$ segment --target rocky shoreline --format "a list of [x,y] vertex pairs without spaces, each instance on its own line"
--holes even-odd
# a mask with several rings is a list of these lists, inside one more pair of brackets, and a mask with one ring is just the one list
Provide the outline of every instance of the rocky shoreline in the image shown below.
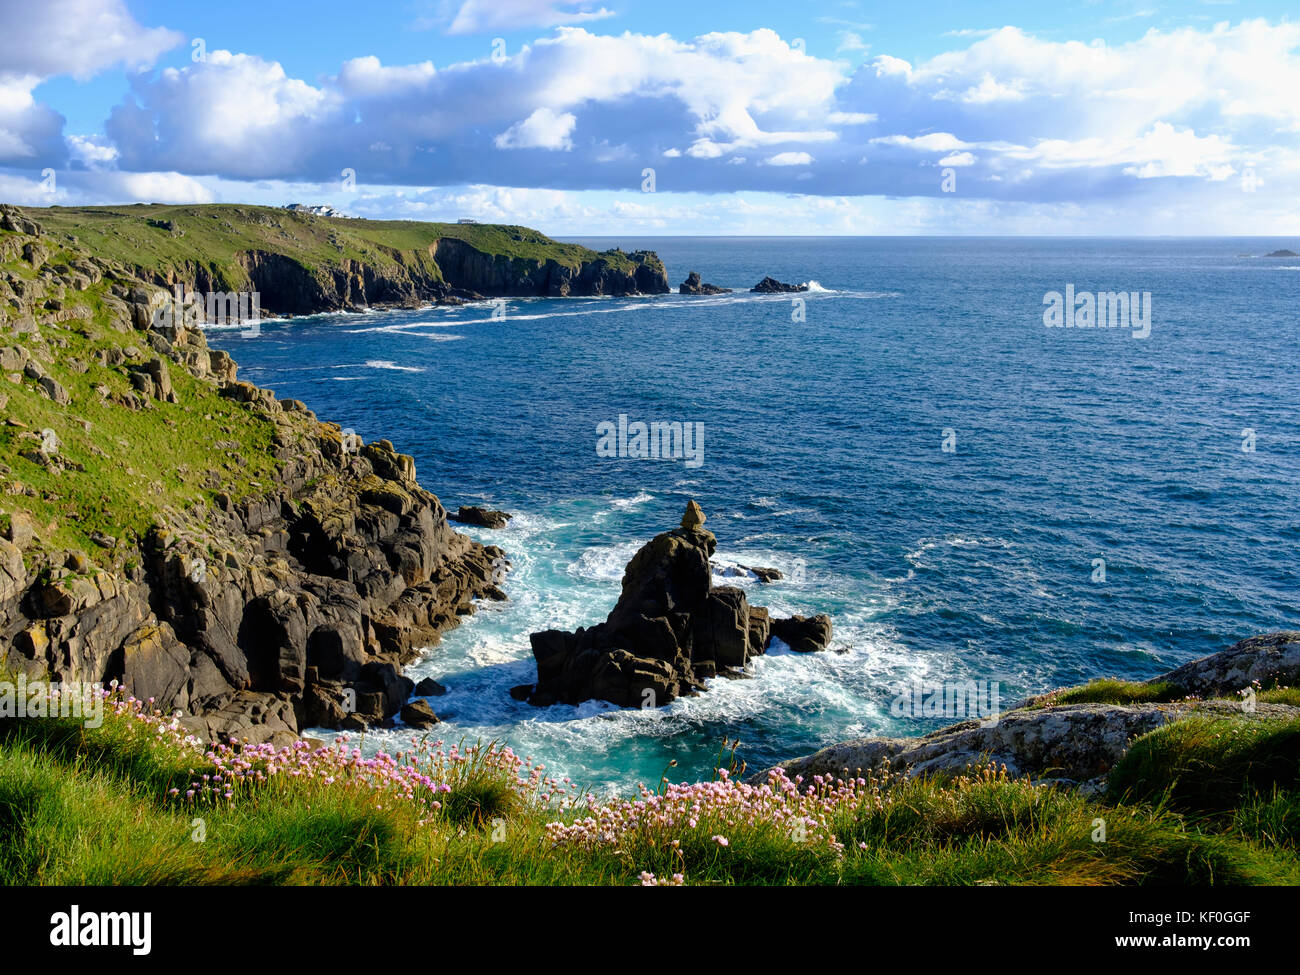
[[[286,743],[308,727],[431,726],[438,719],[423,697],[439,693],[436,682],[416,688],[401,668],[484,600],[502,600],[506,552],[453,531],[452,520],[499,530],[509,513],[464,505],[453,516],[417,482],[414,461],[383,439],[364,445],[304,406],[237,379],[237,365],[173,308],[171,285],[200,290],[226,284],[203,267],[150,273],[46,237],[41,224],[14,207],[0,211],[0,380],[0,411],[17,395],[63,411],[69,427],[92,431],[77,409],[83,404],[164,425],[193,424],[227,459],[209,472],[203,503],[163,508],[146,532],[92,532],[85,550],[54,544],[55,522],[37,523],[19,502],[59,502],[58,492],[23,482],[33,473],[51,482],[90,477],[85,465],[12,417],[5,422],[24,470],[0,469],[0,670],[37,679],[119,683],[134,696],[183,713],[186,726],[203,738]],[[801,653],[825,650],[833,637],[830,617],[775,619],[737,587],[713,585],[714,536],[694,501],[677,528],[654,536],[628,564],[619,599],[604,622],[575,632],[547,630],[530,635],[539,678],[511,693],[538,706],[598,699],[629,707],[659,706],[704,690],[710,677],[737,676],[776,639]],[[790,774],[842,775],[888,763],[918,772],[959,771],[977,758],[997,761],[1013,772],[1095,789],[1135,735],[1187,714],[1241,711],[1233,696],[1254,682],[1295,684],[1300,677],[1300,633],[1279,633],[1251,639],[1146,683],[1171,687],[1172,698],[1134,703],[1058,703],[1050,696],[1011,708],[995,725],[964,721],[917,738],[873,738],[841,743],[784,764]],[[557,261],[471,255],[438,243],[439,275],[416,260],[401,275],[346,266],[324,287],[277,260],[249,259],[249,275],[276,296],[267,309],[325,311],[371,302],[421,300],[470,284],[463,294],[664,293],[668,283],[654,254],[634,253],[634,272],[600,259],[575,270]],[[275,474],[251,492],[234,493],[225,480],[249,461],[206,408],[217,402],[237,408],[263,431]],[[1292,714],[1292,706],[1262,702],[1252,715]],[[773,569],[736,567],[766,583],[781,576]],[[693,273],[683,293],[715,293]],[[151,494],[162,485],[139,474],[138,493]],[[806,289],[765,279],[762,291]],[[91,452],[111,466],[113,455],[92,442]],[[90,372],[96,384],[69,388]]]
[[[1103,792],[1109,772],[1125,754],[1135,738],[1168,723],[1195,715],[1244,717],[1255,720],[1300,718],[1300,708],[1290,704],[1255,702],[1255,691],[1262,687],[1294,687],[1300,684],[1300,631],[1283,631],[1242,640],[1225,651],[1195,660],[1137,686],[1156,700],[1121,703],[1058,703],[1061,690],[1021,702],[993,720],[960,721],[919,737],[868,737],[833,744],[817,752],[779,763],[789,776],[843,778],[886,767],[907,774],[960,774],[970,766],[991,763],[1006,767],[1009,775],[1079,789],[1092,795]],[[750,782],[765,782],[770,769],[751,775]]]
[[[101,384],[99,406],[145,415],[159,403],[189,410],[175,383],[177,371],[248,412],[268,431],[277,474],[261,493],[234,499],[214,480],[213,502],[167,512],[140,538],[96,537],[97,555],[57,547],[48,541],[55,530],[7,503],[0,547],[0,669],[34,678],[100,684],[116,680],[133,696],[185,714],[184,724],[207,741],[227,738],[285,743],[306,727],[360,728],[393,721],[415,690],[401,666],[473,610],[477,599],[505,599],[498,585],[506,554],[453,531],[438,499],[417,484],[414,462],[384,439],[365,445],[304,407],[236,378],[236,364],[179,315],[156,313],[174,299],[122,265],[87,255],[70,263],[51,259],[57,245],[44,242],[41,225],[11,207],[0,211],[3,254],[20,256],[31,272],[6,272],[0,284],[4,330],[24,340],[0,348],[8,380],[70,411],[78,404],[52,373],[88,368],[64,352],[73,338],[92,338],[94,330],[76,323],[89,313],[72,300],[94,290],[111,334],[136,337],[136,345],[103,342],[96,368],[130,380],[128,393]],[[79,466],[38,436],[25,459],[59,477],[78,476]],[[33,490],[15,479],[6,492],[19,498]],[[196,278],[182,283],[197,288],[213,284]]]

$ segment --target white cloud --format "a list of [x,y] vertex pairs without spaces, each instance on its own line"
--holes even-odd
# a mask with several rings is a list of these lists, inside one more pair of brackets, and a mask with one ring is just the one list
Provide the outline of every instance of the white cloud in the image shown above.
[[34,100],[33,91],[42,81],[64,74],[83,80],[112,65],[142,67],[153,63],[159,54],[183,41],[183,35],[163,28],[145,29],[132,18],[121,0],[42,0],[39,4],[6,0],[0,3],[0,35],[4,47],[0,59],[0,161],[32,165],[62,165],[69,153],[61,138],[63,119],[55,110]]
[[213,196],[201,182],[183,174],[175,173],[120,173],[114,175],[120,182],[121,190],[129,200],[180,204],[189,203],[213,203]]
[[69,135],[67,139],[70,154],[72,158],[88,168],[102,168],[115,162],[118,154],[116,147],[104,143],[100,137],[96,136]]
[[726,151],[724,147],[707,139],[701,139],[692,144],[687,150],[687,155],[699,159],[713,159],[724,155]]
[[546,107],[541,107],[532,112],[526,119],[514,125],[496,137],[494,141],[497,148],[508,149],[539,148],[551,150],[567,150],[572,148],[571,135],[577,120],[573,113],[558,113]]
[[[304,80],[291,77],[273,60],[218,50],[204,62],[133,78],[131,95],[114,112],[106,130],[121,169],[243,179],[334,180],[342,168],[353,168],[363,194],[396,185],[458,185],[468,181],[606,190],[638,187],[642,168],[661,164],[674,189],[721,193],[782,191],[826,195],[938,195],[933,166],[963,166],[962,198],[1063,202],[1165,194],[1155,188],[1178,181],[1180,199],[1192,199],[1192,183],[1216,192],[1249,161],[1273,201],[1300,187],[1300,25],[1250,22],[1152,32],[1122,45],[1043,40],[1010,26],[963,40],[960,48],[914,63],[883,53],[862,66],[811,55],[770,30],[712,33],[689,39],[626,32],[613,37],[566,25],[505,58],[446,64],[386,64],[372,54],[343,61],[336,75]],[[30,87],[0,88],[0,135],[7,113],[31,112]],[[0,152],[34,143],[0,138]],[[86,165],[112,165],[80,147]],[[531,153],[522,167],[520,149],[551,150]]]
[[968,152],[959,152],[945,156],[938,161],[938,165],[944,167],[964,167],[973,165],[976,161],[976,157],[972,154]]
[[808,153],[800,151],[788,151],[773,155],[765,161],[769,166],[804,166],[811,165],[815,159]]
[[4,38],[3,57],[0,61],[0,78],[71,76],[83,80],[110,66],[120,64],[136,68],[151,65],[161,53],[181,43],[184,38],[180,33],[163,28],[145,28],[135,21],[121,0],[41,0],[37,2],[6,1],[0,4],[0,37]]
[[915,137],[900,135],[895,135],[873,138],[871,142],[879,144],[899,146],[920,151],[947,151],[967,148],[968,144],[959,139],[951,133],[943,132],[937,132]]
[[470,34],[575,24],[604,19],[615,15],[612,11],[585,0],[461,0],[460,4],[444,4],[444,11],[440,16],[422,21],[422,25],[443,24],[447,34]]
[[839,33],[840,41],[836,49],[837,52],[865,52],[869,50],[871,46],[869,43],[864,42],[860,34],[855,31],[842,31]]

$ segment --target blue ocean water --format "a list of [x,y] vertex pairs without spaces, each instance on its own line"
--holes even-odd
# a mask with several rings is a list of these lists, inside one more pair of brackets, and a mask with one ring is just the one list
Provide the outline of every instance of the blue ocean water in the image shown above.
[[[709,774],[725,736],[742,741],[738,754],[754,769],[852,736],[925,732],[938,725],[890,714],[900,681],[999,680],[1003,700],[1104,675],[1142,679],[1261,631],[1300,627],[1300,354],[1300,260],[1259,256],[1300,242],[1282,239],[663,238],[582,241],[591,246],[657,249],[675,286],[691,270],[738,293],[716,297],[509,300],[502,320],[486,305],[265,322],[257,338],[215,330],[209,340],[241,363],[241,375],[372,439],[384,437],[415,457],[421,482],[447,504],[486,503],[517,514],[504,532],[468,531],[506,549],[514,564],[506,604],[488,604],[407,671],[450,688],[435,704],[445,740],[503,739],[556,772],[603,791],[656,782],[673,759],[677,780]],[[775,565],[789,577],[770,586],[740,579],[753,601],[780,613],[829,611],[839,652],[760,658],[748,680],[716,680],[708,693],[645,712],[594,704],[538,710],[509,698],[508,688],[535,678],[527,634],[602,621],[617,598],[623,565],[651,535],[676,525],[688,498],[699,500],[718,539],[719,564]],[[1121,329],[1054,329],[1043,326],[1044,293],[1075,289],[1151,292],[1150,338]],[[703,463],[596,456],[597,424],[635,420],[703,423]],[[792,298],[744,292],[764,275],[814,284],[798,322]],[[395,747],[405,733],[371,732],[368,747]]]

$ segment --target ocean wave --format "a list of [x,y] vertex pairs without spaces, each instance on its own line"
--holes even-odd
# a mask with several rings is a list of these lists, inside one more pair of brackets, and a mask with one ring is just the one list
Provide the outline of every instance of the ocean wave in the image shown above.
[[588,548],[582,552],[575,561],[569,564],[566,571],[571,575],[582,579],[606,582],[616,582],[621,580],[627,564],[643,544],[639,542],[621,542],[609,546]]
[[611,505],[616,508],[626,510],[637,506],[654,499],[654,496],[644,491],[639,491],[635,496],[628,498],[622,498],[611,501]]
[[423,367],[406,366],[397,364],[388,360],[370,360],[365,363],[367,367],[375,369],[419,373],[424,371]]
[[443,328],[454,327],[462,323],[458,321],[441,321],[419,320],[419,321],[400,323],[393,323],[362,328],[355,328],[343,330],[348,334],[373,334],[398,333],[425,328]]

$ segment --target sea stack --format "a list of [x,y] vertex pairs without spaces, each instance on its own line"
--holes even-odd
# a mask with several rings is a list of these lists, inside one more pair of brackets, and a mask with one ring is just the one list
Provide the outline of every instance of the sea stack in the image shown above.
[[745,592],[738,587],[713,587],[710,560],[716,549],[716,537],[703,527],[707,519],[697,501],[689,501],[678,528],[656,535],[635,554],[625,569],[621,595],[605,622],[574,632],[548,630],[532,634],[530,640],[538,671],[538,683],[514,688],[511,695],[539,706],[599,699],[627,707],[655,707],[704,689],[707,677],[740,675],[751,657],[765,654],[775,629],[794,640],[792,648],[808,651],[825,649],[831,639],[831,621],[826,615],[772,621],[767,608],[749,605]]

